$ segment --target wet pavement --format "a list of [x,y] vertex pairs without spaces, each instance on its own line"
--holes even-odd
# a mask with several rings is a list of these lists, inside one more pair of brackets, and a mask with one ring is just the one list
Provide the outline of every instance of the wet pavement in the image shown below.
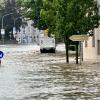
[[39,49],[39,47],[35,45],[2,45],[4,46],[0,46],[0,50],[3,50],[5,54],[3,59],[2,60],[2,64],[0,68],[0,100],[100,100],[100,67],[99,69],[100,64],[99,63],[95,63],[87,64],[87,63],[80,65],[76,65],[72,62],[71,64],[65,64],[65,58],[64,54],[59,53],[53,54],[40,54]]

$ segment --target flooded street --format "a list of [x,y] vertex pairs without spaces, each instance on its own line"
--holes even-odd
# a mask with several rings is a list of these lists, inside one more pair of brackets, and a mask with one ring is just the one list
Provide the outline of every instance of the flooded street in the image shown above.
[[76,65],[74,64],[65,65],[65,56],[61,54],[58,53],[54,54],[40,54],[39,49],[39,47],[35,45],[2,45],[4,46],[0,46],[0,50],[4,51],[5,54],[3,59],[2,60],[2,64],[0,68],[0,100],[100,100],[100,64],[93,63],[91,64]]

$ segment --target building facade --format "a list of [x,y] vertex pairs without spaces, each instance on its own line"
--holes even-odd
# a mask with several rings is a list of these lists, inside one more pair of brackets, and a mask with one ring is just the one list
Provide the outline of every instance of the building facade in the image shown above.
[[33,22],[32,20],[29,20],[24,23],[26,24],[21,25],[19,32],[18,30],[16,35],[16,39],[18,42],[18,44],[26,44],[33,43],[33,35],[34,37],[33,33],[34,35],[33,29],[34,31],[34,27],[32,26]]
[[[91,61],[100,62],[100,25],[99,27],[94,29],[93,34],[90,36],[89,36],[88,40],[83,42],[83,61]],[[100,0],[97,0],[97,5],[98,9],[99,13],[98,11],[99,15],[100,15]]]
[[100,25],[98,28],[94,29],[94,34],[90,36],[89,37],[87,41],[84,41],[83,46],[83,60],[86,61],[98,61],[96,62],[100,61]]
[[24,25],[23,23],[20,27],[20,30],[18,30],[16,36],[15,37],[18,42],[18,44],[25,44],[34,43],[39,44],[39,38],[44,36],[44,32],[45,33],[43,30],[39,30],[38,28],[33,27],[33,23],[35,23],[31,20],[29,20],[25,21],[24,19]]

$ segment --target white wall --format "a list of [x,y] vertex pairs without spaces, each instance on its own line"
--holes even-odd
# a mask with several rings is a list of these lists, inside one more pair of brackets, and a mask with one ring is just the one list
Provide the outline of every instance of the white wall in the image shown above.
[[33,25],[32,27],[33,21],[32,20],[28,20],[27,23],[27,25],[24,25],[24,27],[21,26],[20,28],[20,32],[18,32],[17,37],[18,42],[19,41],[18,43],[20,44],[27,43],[25,44],[29,43],[33,43]]
[[91,61],[96,60],[96,54],[95,47],[92,47],[92,37],[89,37],[87,43],[87,47],[85,47],[85,41],[83,44],[83,59],[84,61],[88,61],[93,60]]
[[100,61],[100,55],[98,55],[97,50],[97,41],[100,40],[100,25],[98,29],[97,27],[94,31],[95,37],[95,47],[92,46],[92,39],[91,35],[88,39],[87,44],[89,46],[85,47],[85,41],[83,44],[83,60],[86,61]]
[[97,46],[98,45],[97,41],[100,40],[100,25],[99,27],[95,29],[96,36],[96,51],[97,59],[96,57],[97,61],[100,61],[100,55],[98,55],[97,50],[98,47]]

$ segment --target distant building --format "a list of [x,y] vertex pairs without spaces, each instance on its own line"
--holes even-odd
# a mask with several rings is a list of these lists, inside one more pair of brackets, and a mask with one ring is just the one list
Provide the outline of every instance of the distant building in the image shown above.
[[32,26],[33,22],[32,20],[29,20],[25,21],[23,25],[22,24],[19,31],[17,31],[16,41],[17,40],[19,44],[24,44],[33,43],[33,33],[34,27]]
[[34,30],[33,34],[34,32],[33,36],[34,38],[33,39],[35,43],[39,44],[39,39],[42,37],[44,37],[44,31],[42,30],[37,29],[39,28],[34,28]]
[[24,19],[23,22],[24,23],[20,26],[20,30],[18,31],[17,32],[16,37],[15,35],[17,42],[18,40],[18,44],[23,44],[36,43],[38,44],[39,42],[39,38],[44,36],[45,34],[46,33],[42,30],[38,30],[40,29],[33,27],[33,23],[35,23],[33,21],[28,19]]

